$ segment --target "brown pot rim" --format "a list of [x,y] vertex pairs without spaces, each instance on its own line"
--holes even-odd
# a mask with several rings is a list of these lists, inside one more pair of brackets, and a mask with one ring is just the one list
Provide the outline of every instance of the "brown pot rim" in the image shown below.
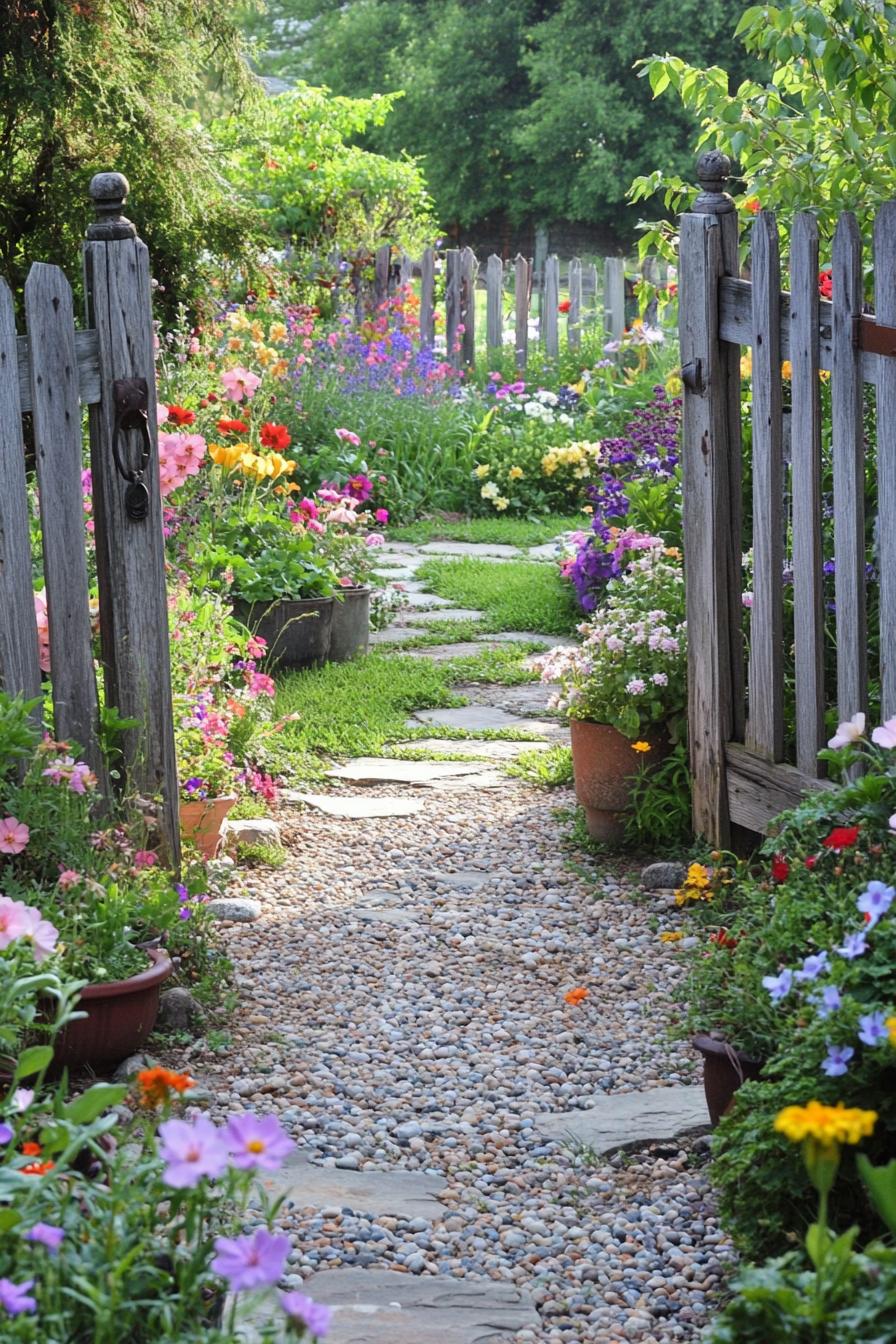
[[204,799],[198,798],[192,798],[179,800],[179,808],[183,808],[193,806],[202,806],[204,810],[209,810],[213,807],[225,802],[234,804],[239,800],[239,795],[233,794],[226,794]]
[[765,1061],[752,1056],[732,1045],[725,1040],[701,1033],[691,1037],[691,1044],[700,1054],[729,1058],[733,1055],[741,1063],[753,1066],[761,1066]]
[[163,982],[173,971],[173,963],[165,948],[146,948],[146,953],[152,964],[144,971],[139,972],[127,979],[86,985],[79,995],[81,999],[94,1000],[141,992]]

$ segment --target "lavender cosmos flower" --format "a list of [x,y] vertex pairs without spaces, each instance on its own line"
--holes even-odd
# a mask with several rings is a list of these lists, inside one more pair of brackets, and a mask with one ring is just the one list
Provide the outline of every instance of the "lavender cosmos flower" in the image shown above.
[[35,1311],[37,1306],[36,1299],[28,1294],[34,1284],[33,1278],[17,1285],[7,1278],[0,1278],[0,1305],[8,1315],[13,1316]]
[[828,969],[829,956],[825,950],[818,954],[809,956],[804,960],[802,968],[795,973],[794,980],[801,982],[814,981],[817,977]]
[[167,1120],[159,1126],[158,1134],[161,1140],[160,1155],[167,1165],[163,1173],[163,1182],[174,1189],[194,1188],[203,1177],[215,1178],[221,1175],[229,1164],[229,1150],[223,1134],[206,1116],[200,1115],[193,1122],[177,1119]]
[[828,1044],[828,1054],[822,1064],[822,1070],[828,1077],[836,1077],[844,1075],[848,1069],[848,1063],[855,1054],[853,1047]]
[[865,931],[845,935],[843,944],[836,949],[837,954],[848,960],[852,960],[862,955],[867,949]]
[[280,1293],[280,1303],[290,1322],[308,1330],[314,1338],[319,1339],[327,1335],[332,1319],[332,1309],[326,1305],[314,1302],[311,1298],[299,1292]]
[[772,1002],[779,1002],[788,995],[793,985],[793,972],[786,968],[777,976],[764,976],[762,982],[763,986],[769,993]]
[[870,1014],[862,1015],[859,1019],[859,1029],[858,1036],[860,1041],[869,1046],[875,1047],[888,1040],[889,1036],[883,1012],[874,1012]]
[[226,1125],[225,1132],[230,1149],[231,1165],[243,1169],[277,1170],[295,1146],[274,1115],[260,1116],[244,1114],[231,1116]]
[[212,1270],[227,1279],[233,1292],[275,1285],[283,1274],[290,1245],[288,1236],[272,1234],[264,1228],[257,1228],[253,1234],[234,1238],[217,1238],[213,1244],[217,1254],[211,1265]]
[[859,911],[865,914],[868,927],[873,928],[879,920],[889,909],[896,897],[896,889],[887,886],[879,881],[871,881],[857,899],[857,907]]
[[24,1234],[24,1239],[31,1242],[40,1244],[47,1248],[53,1256],[57,1253],[65,1237],[65,1232],[63,1228],[40,1222],[34,1225],[29,1231]]

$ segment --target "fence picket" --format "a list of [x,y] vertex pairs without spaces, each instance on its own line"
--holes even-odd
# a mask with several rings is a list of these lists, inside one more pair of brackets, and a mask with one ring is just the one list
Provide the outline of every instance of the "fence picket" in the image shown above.
[[546,356],[555,359],[559,356],[559,321],[558,316],[559,294],[559,260],[555,254],[546,258],[544,272],[544,285],[540,329]]
[[569,307],[567,314],[567,342],[569,347],[576,348],[581,345],[581,330],[583,303],[582,264],[579,258],[572,258],[569,263],[568,277]]
[[375,266],[374,295],[375,305],[378,309],[388,299],[391,256],[391,247],[386,243],[375,252]]
[[434,251],[431,247],[424,250],[421,262],[420,325],[420,339],[423,346],[431,349],[434,345],[435,327],[434,284]]
[[493,254],[488,257],[486,268],[487,305],[487,349],[492,350],[501,350],[503,340],[503,263],[497,255]]
[[531,268],[529,262],[518,253],[514,263],[515,277],[515,348],[517,368],[521,370],[526,368],[528,353],[528,329]]
[[620,257],[607,257],[604,263],[604,290],[605,328],[611,341],[620,341],[624,333],[625,321],[624,261]]
[[[12,295],[6,283],[0,278],[0,499],[2,503],[2,522],[0,540],[0,683],[10,695],[20,694],[26,699],[40,698],[41,677],[32,579],[29,518],[17,362],[17,341]],[[39,704],[32,713],[38,724],[42,717]]]
[[810,776],[818,774],[817,754],[824,743],[824,629],[821,474],[821,410],[819,376],[820,347],[818,270],[819,266],[818,225],[813,213],[796,214],[791,232],[791,296],[790,325],[792,428],[792,552],[794,595],[794,639],[796,718],[796,762],[799,769]]
[[838,706],[841,720],[867,709],[867,683],[864,518],[863,378],[861,352],[854,340],[855,323],[863,309],[862,242],[854,215],[844,212],[837,224],[833,249],[833,364],[831,385],[833,429],[833,481],[835,502],[834,528]]
[[478,263],[471,248],[465,247],[460,255],[460,303],[463,332],[461,343],[461,357],[464,368],[471,370],[475,369],[476,349],[475,341],[476,319],[476,282],[478,271]]
[[583,294],[588,311],[588,320],[591,325],[599,321],[598,305],[599,287],[597,266],[592,263],[585,267],[583,273]]
[[[896,359],[888,357],[881,359],[877,382],[877,452],[878,496],[876,537],[879,578],[880,624],[881,720],[885,721],[896,714]],[[883,204],[877,214],[874,233],[875,309],[878,324],[896,327],[896,201]]]
[[98,700],[93,657],[81,482],[82,462],[81,408],[79,403],[72,292],[60,268],[35,262],[26,280],[24,297],[31,356],[32,411],[48,610],[55,734],[59,739],[72,739],[102,782],[106,776],[98,735]]
[[777,225],[773,213],[762,211],[752,229],[753,343],[753,600],[750,627],[749,698],[746,741],[751,752],[776,762],[783,758],[784,717],[783,712],[783,472],[780,313],[781,276]]
[[447,249],[446,254],[446,295],[445,299],[447,360],[456,368],[460,367],[460,351],[458,347],[458,327],[461,322],[461,255],[459,249]]
[[399,282],[402,287],[409,285],[411,283],[413,275],[413,264],[411,259],[408,254],[403,252],[401,256]]

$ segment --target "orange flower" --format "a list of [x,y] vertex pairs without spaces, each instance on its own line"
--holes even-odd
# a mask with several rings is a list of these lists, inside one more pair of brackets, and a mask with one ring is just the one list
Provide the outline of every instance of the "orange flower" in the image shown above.
[[753,195],[744,202],[744,208],[754,215],[759,213],[761,209],[761,204],[759,198]]
[[566,1002],[574,1006],[578,1006],[588,996],[589,992],[587,988],[583,987],[577,987],[568,992],[563,996]]
[[33,1162],[28,1164],[20,1169],[23,1174],[36,1175],[42,1175],[53,1169],[55,1165],[51,1160],[44,1162]]
[[38,1156],[43,1152],[40,1144],[33,1142],[28,1142],[22,1145],[21,1153],[25,1156]]
[[644,741],[636,741],[631,744],[634,751],[640,753],[645,753],[651,750],[650,744]]
[[140,1071],[137,1075],[137,1082],[140,1095],[140,1104],[146,1107],[154,1107],[169,1101],[172,1092],[182,1093],[194,1087],[194,1080],[185,1074],[179,1074],[160,1067]]

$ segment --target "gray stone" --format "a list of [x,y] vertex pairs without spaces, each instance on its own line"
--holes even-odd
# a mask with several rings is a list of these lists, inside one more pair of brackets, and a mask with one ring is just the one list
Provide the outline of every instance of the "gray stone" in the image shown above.
[[408,608],[424,611],[440,608],[450,608],[454,605],[451,600],[423,590],[422,584],[410,585],[404,590]]
[[481,620],[484,613],[478,610],[451,607],[449,603],[448,607],[441,607],[437,610],[428,612],[420,611],[411,613],[405,617],[406,624],[414,626],[427,625],[435,621],[449,621],[453,622]]
[[163,992],[160,997],[157,1027],[163,1030],[188,1031],[202,1020],[202,1010],[194,997],[187,988],[176,987]]
[[550,541],[527,549],[527,555],[529,559],[544,560],[552,560],[558,558],[565,539],[562,535]]
[[253,922],[261,916],[261,906],[259,902],[248,898],[216,898],[209,902],[206,907],[210,914],[217,919],[235,922]]
[[403,641],[420,638],[420,629],[405,626],[391,625],[383,629],[371,631],[369,637],[369,643],[373,645],[405,642]]
[[546,648],[567,647],[575,647],[578,641],[571,637],[546,635],[536,632],[505,631],[492,633],[477,638],[487,639],[503,643],[536,642],[543,644]]
[[686,869],[684,865],[678,862],[663,862],[652,863],[643,869],[641,875],[641,884],[648,890],[655,891],[680,887],[686,878]]
[[397,798],[379,797],[297,794],[295,799],[328,815],[339,818],[351,819],[382,818],[414,815],[423,809],[424,804],[421,800]]
[[275,820],[268,818],[258,818],[256,819],[224,820],[221,833],[225,846],[232,849],[238,844],[247,844],[272,846],[282,846],[282,839],[279,825]]
[[397,782],[409,784],[425,784],[453,777],[476,774],[481,770],[477,763],[449,761],[409,761],[362,757],[332,769],[328,773],[332,778],[372,783]]
[[297,1208],[325,1209],[334,1206],[373,1217],[424,1218],[430,1222],[441,1219],[446,1211],[438,1196],[445,1186],[444,1178],[408,1171],[357,1171],[336,1167],[315,1166],[303,1153],[297,1152],[278,1171],[261,1174],[258,1184],[273,1198],[283,1197]]
[[671,1140],[683,1135],[705,1131],[709,1124],[703,1087],[698,1086],[655,1088],[648,1091],[606,1095],[598,1098],[589,1110],[541,1114],[535,1118],[535,1128],[546,1137],[561,1141],[572,1139],[602,1154],[655,1141]]
[[484,649],[499,647],[476,641],[457,641],[459,642],[425,646],[407,651],[407,656],[424,658],[437,662],[446,662],[456,658],[478,656]]
[[150,1060],[144,1054],[135,1054],[122,1061],[115,1070],[112,1076],[112,1082],[120,1084],[129,1083],[138,1073],[150,1067]]
[[568,741],[569,735],[568,727],[563,727],[557,722],[524,718],[495,706],[474,704],[461,707],[418,711],[410,722],[413,725],[423,723],[470,730],[492,730],[509,728],[525,733],[554,740],[562,736],[563,740]]
[[478,870],[472,870],[453,873],[433,872],[430,876],[438,884],[442,884],[454,889],[462,889],[475,890],[493,879],[495,874],[482,872]]
[[507,557],[518,557],[521,553],[519,548],[508,544],[437,541],[422,545],[419,549],[423,554],[453,556],[470,556],[482,558],[488,558],[496,556]]
[[441,754],[448,754],[493,761],[514,760],[520,753],[535,750],[548,750],[552,744],[545,742],[519,742],[499,740],[449,739],[427,738],[395,743],[396,748],[405,748]]
[[403,909],[380,906],[374,906],[370,908],[362,907],[352,908],[349,912],[349,917],[364,923],[382,923],[400,927],[415,925],[418,921],[414,914]]

